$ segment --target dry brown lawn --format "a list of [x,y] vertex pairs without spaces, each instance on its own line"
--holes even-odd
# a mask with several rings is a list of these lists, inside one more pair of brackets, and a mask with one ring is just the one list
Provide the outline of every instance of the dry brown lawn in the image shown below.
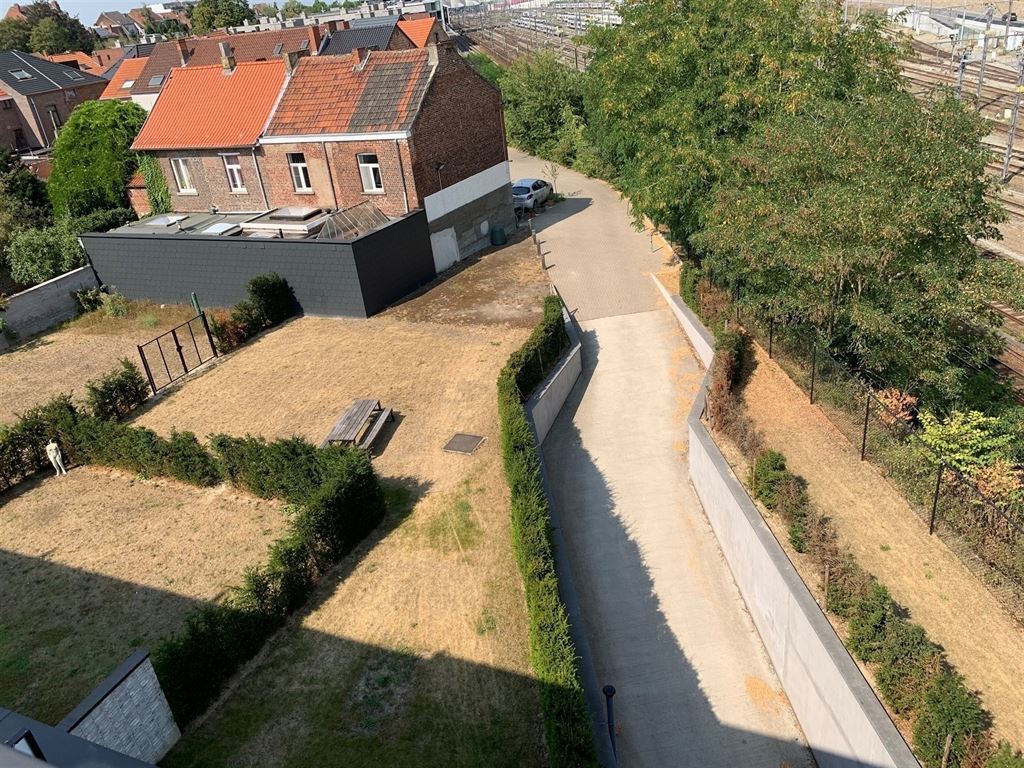
[[[254,342],[159,400],[136,421],[161,432],[188,428],[202,435],[219,430],[276,437],[297,434],[319,441],[354,398],[376,397],[400,415],[386,432],[373,463],[394,496],[409,496],[407,509],[391,513],[383,527],[321,587],[309,613],[293,621],[240,676],[235,686],[164,762],[168,765],[540,765],[545,762],[537,688],[528,663],[525,601],[511,550],[507,489],[501,468],[495,382],[502,365],[539,320],[548,284],[528,241],[489,254],[392,310],[369,320],[300,318]],[[457,430],[484,435],[485,443],[471,457],[442,452],[442,444]]]
[[[764,433],[768,445],[783,451],[790,469],[807,480],[809,493],[816,506],[832,519],[841,541],[847,543],[860,564],[888,587],[894,599],[944,648],[951,663],[963,674],[970,688],[979,690],[983,703],[993,713],[995,734],[1019,746],[1024,743],[1024,695],[1018,682],[1024,677],[1024,629],[1003,610],[996,598],[938,537],[928,535],[927,527],[889,481],[868,462],[859,461],[859,453],[818,407],[810,405],[805,394],[763,350],[755,345],[757,364],[743,392],[753,424]],[[804,574],[809,584],[817,583],[818,576]]]
[[43,334],[0,354],[0,424],[13,421],[16,415],[61,393],[71,393],[79,398],[84,394],[86,382],[111,371],[123,357],[139,363],[137,346],[190,317],[192,308],[179,306],[161,306],[146,302],[132,302],[129,316],[125,318],[109,318],[102,309],[79,318],[56,330]]
[[182,628],[184,618],[203,601],[220,600],[231,585],[237,585],[246,566],[264,561],[268,544],[280,533],[285,521],[278,504],[241,494],[226,486],[202,489],[168,480],[144,480],[119,471],[82,466],[59,478],[50,476],[24,484],[0,498],[0,603],[4,615],[0,640],[0,705],[54,724],[138,646],[153,648],[160,639]]

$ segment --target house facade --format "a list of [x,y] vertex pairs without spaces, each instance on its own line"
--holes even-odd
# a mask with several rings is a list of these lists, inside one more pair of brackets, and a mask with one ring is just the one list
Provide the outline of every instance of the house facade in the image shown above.
[[[256,109],[235,78],[244,65],[236,64],[235,75],[201,84],[175,71],[133,147],[157,156],[166,175],[174,211],[256,211],[285,206],[342,210],[368,201],[389,217],[425,208],[439,271],[485,245],[492,227],[506,227],[514,222],[500,93],[461,58],[452,42],[396,52],[359,49],[345,56],[292,57],[281,65],[282,86]],[[252,126],[264,119],[258,132],[246,131],[244,142],[217,130],[212,144],[187,137],[195,130],[184,124],[202,120],[188,103],[223,104],[226,115],[235,115],[243,100]]]
[[4,95],[0,100],[0,145],[18,151],[38,150],[52,146],[60,127],[66,122],[73,109],[85,101],[99,98],[106,85],[106,81],[92,74],[16,51],[0,51],[0,88]]

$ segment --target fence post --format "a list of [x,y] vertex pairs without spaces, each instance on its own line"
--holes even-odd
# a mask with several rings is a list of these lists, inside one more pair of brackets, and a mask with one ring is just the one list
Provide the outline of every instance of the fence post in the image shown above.
[[940,462],[939,465],[935,489],[933,496],[930,518],[929,525],[929,536],[934,533],[935,524],[937,512],[937,507],[941,486],[942,477],[944,472],[944,464]]
[[814,404],[814,398],[816,374],[816,367],[817,349],[816,340],[812,340],[812,357],[811,362],[812,364],[810,386],[810,403]]
[[774,325],[774,317],[769,317],[769,337],[768,350],[769,358],[772,359],[773,357],[773,347]]
[[869,391],[865,390],[866,401],[864,422],[863,427],[861,452],[860,457],[862,461],[865,459],[866,453],[866,444],[868,428],[868,422],[870,414],[871,396]]
[[605,685],[602,690],[606,700],[606,714],[607,724],[613,755],[617,757],[615,730],[614,709],[612,700],[617,690],[611,685]]
[[218,357],[219,355],[211,333],[205,312],[200,312],[199,317],[200,317],[214,357]]
[[182,346],[176,332],[176,327],[171,332],[171,333],[179,359],[181,363],[184,373],[188,373],[188,368],[185,359],[183,355]]
[[137,347],[148,381],[155,396],[157,392],[157,388],[147,360],[143,351],[143,347],[139,344]]

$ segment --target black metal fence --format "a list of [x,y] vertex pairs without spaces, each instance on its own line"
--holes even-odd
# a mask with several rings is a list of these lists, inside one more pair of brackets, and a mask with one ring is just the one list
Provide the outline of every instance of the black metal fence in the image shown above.
[[202,365],[218,356],[205,313],[202,313],[137,347],[148,380],[154,394]]
[[982,578],[1016,618],[1024,622],[1024,502],[1018,496],[1007,499],[983,492],[977,484],[949,464],[922,440],[914,420],[892,408],[878,396],[887,389],[883,382],[873,380],[867,372],[853,370],[826,350],[811,329],[787,324],[756,313],[736,309],[734,316],[821,410],[859,452],[861,460],[869,460],[896,484],[931,534],[938,534],[972,571]]

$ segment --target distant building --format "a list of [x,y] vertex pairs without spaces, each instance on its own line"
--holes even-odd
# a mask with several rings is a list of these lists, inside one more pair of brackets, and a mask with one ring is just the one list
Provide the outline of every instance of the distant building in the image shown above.
[[82,102],[99,98],[107,82],[96,75],[16,51],[0,51],[0,124],[0,145],[19,151],[38,150],[52,146],[60,127],[66,122],[73,109]]
[[92,27],[105,30],[113,36],[125,38],[138,38],[144,33],[145,28],[128,15],[119,11],[108,11],[100,14]]

